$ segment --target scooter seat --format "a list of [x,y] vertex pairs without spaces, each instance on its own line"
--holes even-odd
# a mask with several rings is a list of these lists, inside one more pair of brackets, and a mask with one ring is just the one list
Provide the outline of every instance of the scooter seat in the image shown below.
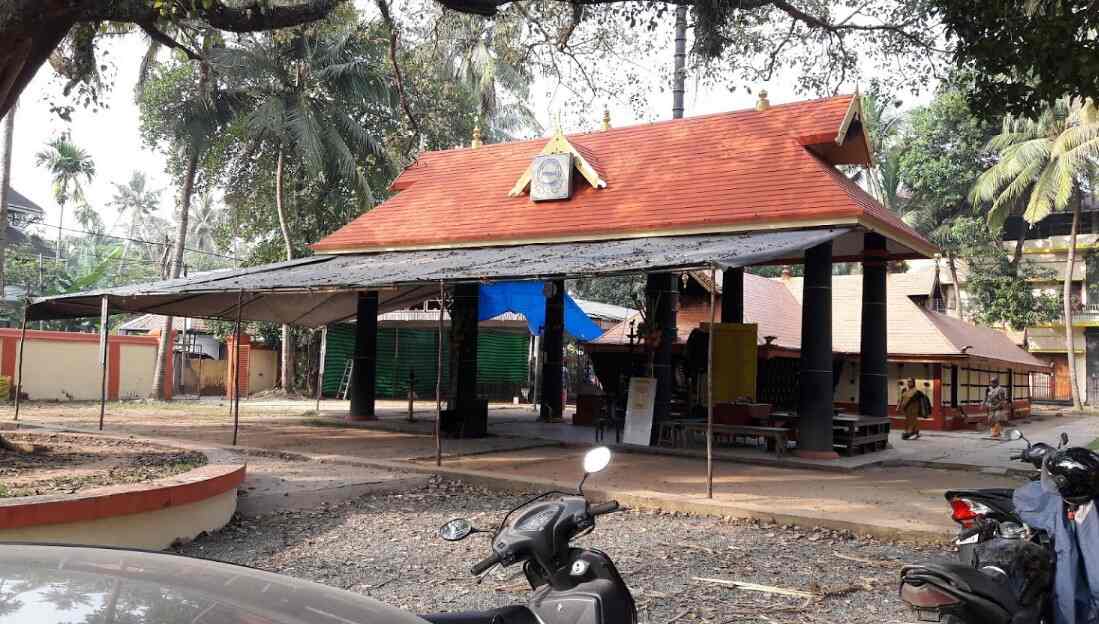
[[1010,586],[1000,580],[973,567],[958,563],[948,562],[932,562],[924,564],[905,566],[902,570],[902,579],[920,580],[944,587],[954,587],[962,592],[972,594],[993,602],[1009,613],[1018,612],[1022,607]]
[[519,604],[486,611],[478,611],[443,613],[420,615],[420,617],[434,624],[539,624],[538,620],[526,606]]

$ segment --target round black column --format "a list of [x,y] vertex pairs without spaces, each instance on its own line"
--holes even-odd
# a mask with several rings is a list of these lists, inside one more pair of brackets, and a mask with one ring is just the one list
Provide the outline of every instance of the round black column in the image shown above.
[[656,384],[654,400],[653,422],[650,444],[655,446],[659,435],[659,423],[669,418],[673,391],[673,347],[677,339],[678,281],[677,274],[667,273],[647,273],[646,290],[646,299],[649,312],[649,332],[658,331],[659,339],[653,353],[653,374]]
[[564,406],[562,394],[563,390],[562,378],[563,373],[564,323],[564,305],[565,287],[563,279],[547,283],[552,285],[552,294],[546,297],[545,325],[543,329],[543,354],[541,407],[540,418],[544,420],[560,420],[563,416]]
[[376,354],[378,321],[378,291],[359,292],[356,314],[354,361],[349,391],[350,397],[349,420],[371,420],[375,418],[376,374]]
[[721,302],[721,323],[744,323],[744,268],[733,268],[723,271]]
[[888,417],[887,326],[887,309],[886,270],[887,260],[886,239],[877,233],[866,233],[864,239],[863,284],[861,310],[860,345],[859,414],[876,417]]
[[833,397],[834,389],[832,351],[832,241],[806,249],[803,282],[799,409],[798,456],[826,459],[839,457],[833,447]]

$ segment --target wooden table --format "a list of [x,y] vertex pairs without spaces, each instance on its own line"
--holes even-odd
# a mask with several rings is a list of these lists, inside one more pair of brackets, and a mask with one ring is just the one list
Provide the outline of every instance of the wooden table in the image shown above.
[[887,417],[876,417],[854,414],[836,414],[833,419],[833,429],[834,447],[837,451],[846,455],[851,455],[884,450],[888,447],[888,439],[891,423],[891,419]]

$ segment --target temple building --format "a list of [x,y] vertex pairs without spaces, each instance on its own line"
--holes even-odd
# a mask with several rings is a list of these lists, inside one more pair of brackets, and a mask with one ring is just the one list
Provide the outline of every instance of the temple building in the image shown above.
[[[897,427],[904,423],[896,408],[899,382],[913,377],[931,401],[931,414],[920,426],[929,430],[954,430],[985,424],[984,400],[991,376],[1007,387],[1013,402],[1012,419],[1030,415],[1030,373],[1048,373],[1050,366],[1014,344],[1004,332],[963,321],[942,312],[936,272],[887,273],[888,365],[888,412]],[[803,284],[801,277],[767,278],[745,273],[743,280],[744,321],[757,325],[758,355],[757,400],[771,404],[777,409],[797,409]],[[845,275],[832,278],[833,400],[836,409],[855,410],[858,406],[862,275]],[[616,326],[585,346],[607,393],[614,395],[623,391],[622,378],[643,365],[644,357],[637,331],[639,314]],[[701,330],[709,319],[709,283],[706,275],[695,272],[682,282],[677,320],[678,335],[675,366],[688,367],[687,347],[692,333]],[[722,284],[720,278],[717,285],[719,300]]]
[[179,280],[38,299],[28,308],[28,319],[86,316],[117,310],[136,310],[204,318],[242,318],[317,327],[355,318],[354,365],[349,396],[351,420],[376,417],[378,315],[437,297],[449,302],[448,359],[451,371],[445,420],[458,435],[483,435],[486,425],[486,401],[477,394],[478,324],[481,286],[505,281],[538,283],[545,300],[541,342],[542,416],[551,421],[562,417],[561,371],[566,320],[564,279],[644,273],[647,304],[645,380],[636,380],[652,400],[626,414],[627,438],[638,444],[655,444],[665,421],[673,417],[679,301],[684,273],[721,274],[725,290],[713,324],[715,389],[753,378],[747,392],[755,393],[756,359],[756,327],[745,323],[746,265],[803,264],[796,400],[796,452],[806,458],[835,458],[833,262],[861,262],[858,326],[858,371],[857,408],[843,422],[880,421],[888,415],[886,266],[892,260],[931,257],[937,248],[851,181],[836,167],[872,167],[859,96],[846,95],[773,106],[763,96],[753,109],[574,134],[555,132],[553,137],[423,153],[391,184],[392,197],[311,246],[317,255],[283,263],[189,276]]

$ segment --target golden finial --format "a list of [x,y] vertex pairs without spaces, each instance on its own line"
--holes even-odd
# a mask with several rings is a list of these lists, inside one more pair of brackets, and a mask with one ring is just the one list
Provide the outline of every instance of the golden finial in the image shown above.
[[478,148],[482,146],[482,142],[481,131],[479,124],[476,124],[473,130],[472,135],[471,148]]
[[761,90],[755,107],[756,111],[763,111],[768,109],[770,105],[768,98],[768,94],[766,90]]
[[611,129],[611,119],[610,115],[609,108],[605,106],[603,113],[602,128],[605,131]]

